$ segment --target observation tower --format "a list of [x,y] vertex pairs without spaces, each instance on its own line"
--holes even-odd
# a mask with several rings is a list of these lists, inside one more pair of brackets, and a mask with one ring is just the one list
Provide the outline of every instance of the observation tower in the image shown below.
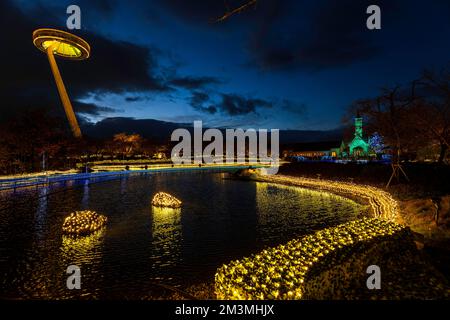
[[90,47],[88,43],[81,38],[70,33],[54,29],[44,28],[42,29],[34,30],[32,37],[34,45],[40,50],[47,54],[50,65],[57,87],[60,97],[74,137],[81,138],[82,134],[63,81],[56,62],[55,57],[56,56],[72,60],[83,60],[89,58],[90,54]]

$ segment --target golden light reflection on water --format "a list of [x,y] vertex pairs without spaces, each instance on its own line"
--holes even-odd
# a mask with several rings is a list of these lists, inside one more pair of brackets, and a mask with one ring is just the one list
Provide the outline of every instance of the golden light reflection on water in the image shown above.
[[154,221],[159,222],[163,222],[168,220],[172,220],[175,222],[180,216],[181,212],[181,208],[176,208],[162,207],[152,206],[152,212],[154,216]]
[[81,237],[76,237],[62,236],[61,253],[62,258],[66,261],[73,263],[71,264],[82,263],[93,263],[101,257],[101,253],[102,243],[106,232],[106,228],[104,226],[103,228],[87,236]]
[[320,199],[329,201],[344,202],[349,203],[347,204],[352,205],[359,206],[356,202],[348,198],[328,192],[324,191],[320,191],[294,186],[289,186],[278,184],[274,184],[263,182],[256,182],[257,194],[257,203],[270,203],[272,200],[269,189],[272,188],[281,189],[301,195],[312,197],[317,197]]
[[[352,218],[352,201],[328,193],[269,184],[229,180],[227,174],[186,176],[180,175],[173,181],[165,176],[155,176],[150,185],[149,180],[130,179],[77,189],[49,198],[48,204],[41,198],[25,206],[8,211],[8,218],[17,216],[17,226],[25,225],[19,218],[24,220],[32,229],[39,220],[41,225],[32,238],[32,248],[26,247],[26,257],[18,262],[21,266],[12,265],[8,274],[8,285],[17,289],[8,296],[40,298],[78,298],[87,294],[91,297],[116,297],[121,295],[136,296],[145,286],[145,280],[166,284],[175,285],[188,283],[197,278],[212,279],[208,275],[226,258],[234,259],[242,256],[242,251],[251,252],[255,245],[262,246],[281,243],[290,238],[320,228],[330,220],[335,225],[335,217],[344,220],[346,216]],[[89,209],[89,205],[107,214],[111,221],[107,228],[88,236],[75,239],[61,236],[62,213],[80,209]],[[178,193],[186,205],[181,209],[157,208],[150,205],[151,194],[163,188]],[[66,268],[73,264],[80,266],[82,273],[82,290],[66,290]],[[2,231],[8,231],[11,238],[22,230],[3,227]],[[333,200],[345,203],[341,206],[332,206]],[[10,220],[0,220],[7,227]],[[27,214],[33,210],[37,211],[35,215]],[[21,249],[23,241],[16,245]],[[306,204],[311,199],[315,204]],[[144,204],[141,199],[148,199]],[[118,279],[111,284],[111,279]],[[90,194],[90,187],[94,192]]]
[[43,248],[34,248],[33,251],[43,250],[43,256],[40,260],[36,260],[31,256],[22,273],[23,277],[19,280],[24,282],[20,288],[22,295],[29,298],[44,299],[61,299],[83,297],[96,298],[97,294],[96,290],[92,290],[92,286],[82,286],[81,290],[67,290],[66,283],[67,276],[66,271],[68,266],[72,265],[76,265],[80,267],[82,271],[82,281],[94,283],[103,276],[102,271],[103,243],[106,228],[103,228],[88,236],[73,238],[66,236],[61,237],[60,251]]
[[152,242],[155,249],[151,258],[152,262],[151,261],[152,268],[164,267],[166,266],[175,265],[179,260],[182,239],[181,216],[182,208],[167,208],[151,206],[152,218]]
[[324,225],[332,225],[355,219],[364,207],[347,198],[327,192],[313,190],[304,188],[261,182],[256,182],[257,227],[259,234],[263,241],[268,242],[272,239],[276,238],[278,234],[290,233],[292,236],[292,232],[296,230],[302,234],[311,232]]

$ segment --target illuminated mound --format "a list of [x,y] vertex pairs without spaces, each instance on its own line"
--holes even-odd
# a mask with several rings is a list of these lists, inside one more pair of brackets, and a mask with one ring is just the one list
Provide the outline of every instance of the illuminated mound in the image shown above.
[[182,204],[182,202],[173,196],[167,193],[163,192],[159,192],[153,197],[152,201],[152,205],[157,207],[176,208],[180,208]]
[[104,226],[107,222],[107,217],[100,215],[93,211],[86,210],[84,211],[77,211],[70,214],[65,220],[62,227],[63,234],[74,236],[81,236],[88,235],[98,230]]
[[338,264],[346,257],[350,256],[359,245],[373,240],[377,241],[388,236],[396,239],[408,233],[408,229],[401,225],[374,218],[366,218],[359,220],[353,221],[332,228],[324,229],[300,239],[293,240],[284,245],[264,250],[258,254],[232,262],[219,268],[215,276],[215,288],[218,299],[303,299],[305,292],[310,290],[307,283],[310,279],[331,267]]

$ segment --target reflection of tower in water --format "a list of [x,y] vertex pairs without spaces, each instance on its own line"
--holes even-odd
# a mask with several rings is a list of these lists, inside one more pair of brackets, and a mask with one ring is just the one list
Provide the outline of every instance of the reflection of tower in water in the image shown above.
[[88,210],[89,208],[89,181],[87,178],[84,182],[82,200],[82,206],[83,210]]
[[44,234],[44,228],[45,226],[48,209],[48,202],[49,188],[46,186],[42,186],[38,191],[38,196],[34,224],[35,234],[38,239],[42,239]]
[[121,177],[120,184],[120,194],[123,195],[126,193],[127,189],[127,182],[128,180],[126,175],[125,175]]

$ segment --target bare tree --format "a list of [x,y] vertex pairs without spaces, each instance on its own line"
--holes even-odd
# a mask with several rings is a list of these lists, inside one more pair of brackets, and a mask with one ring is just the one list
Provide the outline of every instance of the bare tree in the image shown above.
[[415,103],[416,99],[415,91],[416,83],[414,82],[406,89],[400,86],[382,89],[380,96],[370,99],[359,100],[352,106],[352,110],[356,109],[367,118],[368,124],[373,131],[377,131],[386,139],[386,143],[392,147],[395,160],[398,161],[402,152],[408,150],[410,146],[414,143],[413,138],[417,137],[417,131],[412,123],[410,113],[410,107]]
[[450,69],[444,69],[438,73],[431,71],[424,71],[422,77],[419,81],[423,93],[423,97],[417,101],[411,109],[411,114],[416,122],[418,127],[426,138],[439,144],[440,150],[438,162],[443,164],[450,146]]
[[382,88],[380,96],[370,99],[360,100],[354,103],[351,109],[356,110],[361,114],[365,116],[372,131],[377,131],[384,137],[386,144],[390,146],[393,152],[393,158],[392,165],[393,173],[386,187],[388,187],[393,177],[399,178],[401,173],[408,179],[400,163],[402,153],[409,150],[420,141],[418,131],[414,125],[411,116],[410,109],[417,99],[415,92],[416,88],[416,80],[406,87],[396,86],[392,88]]
[[143,143],[143,138],[138,134],[132,134],[128,135],[125,133],[120,133],[115,135],[114,134],[113,140],[115,144],[117,149],[121,152],[123,157],[126,155],[129,155],[136,151],[140,149]]

